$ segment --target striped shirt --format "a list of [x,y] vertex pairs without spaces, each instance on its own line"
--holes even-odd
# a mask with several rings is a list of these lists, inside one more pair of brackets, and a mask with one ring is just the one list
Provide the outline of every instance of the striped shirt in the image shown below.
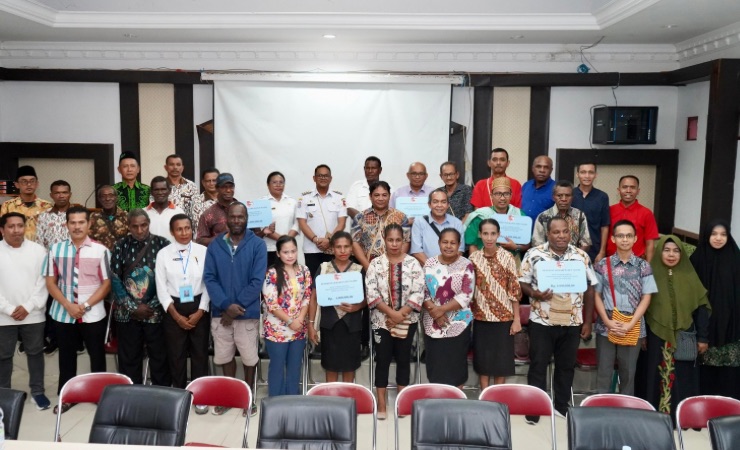
[[[49,252],[44,265],[44,275],[57,277],[57,285],[66,299],[74,303],[84,304],[89,298],[110,276],[110,252],[106,247],[88,237],[80,247],[78,257],[78,251],[70,239],[52,245]],[[53,320],[64,323],[75,323],[75,320],[58,301],[53,300],[49,313]],[[105,318],[105,310],[103,302],[97,302],[91,310],[83,315],[82,321],[88,323],[96,322]],[[76,284],[78,297],[76,300],[74,291],[75,289],[74,276],[75,263],[78,268],[78,279]]]

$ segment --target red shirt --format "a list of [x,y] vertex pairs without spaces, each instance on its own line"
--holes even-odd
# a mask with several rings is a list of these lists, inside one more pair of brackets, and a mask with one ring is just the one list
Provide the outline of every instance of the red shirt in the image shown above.
[[[480,180],[475,184],[470,202],[475,208],[480,208],[488,206],[492,206],[491,195],[491,185],[493,177]],[[518,208],[521,208],[522,197],[521,194],[522,186],[518,181],[510,177],[506,176],[510,181],[512,192],[510,204]]]
[[[636,229],[637,240],[632,250],[634,254],[641,257],[645,257],[646,247],[645,240],[657,240],[659,236],[656,222],[652,211],[640,204],[636,199],[633,204],[626,207],[621,201],[616,204],[610,206],[611,228],[620,220],[629,220],[635,225]],[[607,242],[606,252],[608,257],[616,252],[616,246],[610,238]]]

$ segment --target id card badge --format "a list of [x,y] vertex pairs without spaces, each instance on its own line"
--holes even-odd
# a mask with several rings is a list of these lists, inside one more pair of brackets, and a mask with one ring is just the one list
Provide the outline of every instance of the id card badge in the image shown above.
[[194,301],[193,288],[191,285],[184,285],[179,288],[179,293],[180,303],[190,303]]

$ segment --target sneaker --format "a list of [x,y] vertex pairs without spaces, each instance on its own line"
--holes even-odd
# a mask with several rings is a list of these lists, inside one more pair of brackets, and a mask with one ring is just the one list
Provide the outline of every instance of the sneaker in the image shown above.
[[38,411],[49,409],[51,405],[50,400],[43,394],[32,395],[31,400],[36,407]]
[[525,423],[526,423],[530,425],[535,425],[539,422],[540,418],[540,416],[533,416],[525,415]]
[[220,406],[215,406],[212,411],[212,414],[215,415],[219,416],[222,415],[231,409],[231,408]]
[[555,416],[565,419],[567,415],[567,409],[563,411],[560,410],[556,408],[554,410]]
[[206,405],[196,405],[194,406],[195,412],[196,414],[201,415],[207,414],[209,407]]
[[58,346],[57,345],[52,343],[46,342],[44,348],[44,353],[46,356],[50,356],[54,355],[57,351],[58,350]]

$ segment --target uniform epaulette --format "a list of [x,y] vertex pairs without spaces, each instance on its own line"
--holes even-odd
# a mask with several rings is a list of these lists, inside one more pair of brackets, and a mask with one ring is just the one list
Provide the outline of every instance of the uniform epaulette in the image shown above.
[[342,192],[335,190],[333,190],[331,191],[339,195],[343,195]]
[[307,190],[309,191],[302,192],[302,194],[300,195],[304,196],[308,195],[313,191],[311,190]]

